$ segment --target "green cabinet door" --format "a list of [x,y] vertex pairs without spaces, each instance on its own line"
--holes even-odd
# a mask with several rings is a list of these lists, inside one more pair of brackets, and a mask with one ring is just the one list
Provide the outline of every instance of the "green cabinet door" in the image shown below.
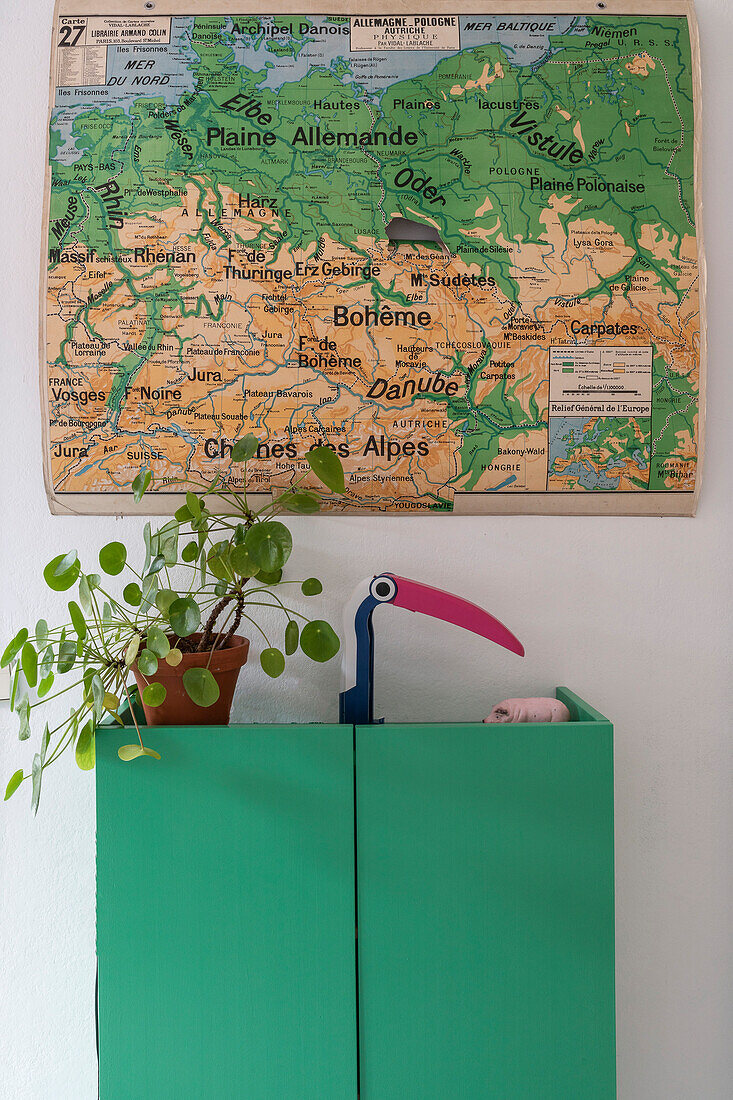
[[135,740],[134,731],[106,728],[97,736],[97,940],[99,968],[100,1100],[356,1100],[353,794],[353,736],[351,727],[309,726],[151,729],[148,740],[163,755],[160,763],[147,757],[123,764],[116,756],[119,745]]
[[565,691],[573,715],[586,720],[551,726],[387,725],[356,729],[359,1012],[361,1100],[607,1100],[615,1096],[613,776],[612,727]]

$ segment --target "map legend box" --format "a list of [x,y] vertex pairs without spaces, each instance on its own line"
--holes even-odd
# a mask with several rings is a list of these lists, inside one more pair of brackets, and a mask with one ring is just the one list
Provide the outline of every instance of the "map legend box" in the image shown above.
[[402,15],[398,16],[378,15],[380,16],[351,17],[351,51],[433,50],[452,51],[460,49],[460,21],[457,15],[442,16],[424,15]]
[[587,415],[616,416],[651,416],[653,348],[649,345],[628,347],[578,346],[553,346],[549,350],[549,378],[550,384],[549,415],[566,417]]
[[[59,18],[57,87],[105,86],[109,81],[107,70],[108,48],[128,45],[138,47],[170,44],[170,16],[158,16],[141,19],[137,17],[74,17]],[[143,74],[134,67],[145,64],[133,56],[127,67],[133,66],[130,79],[142,80]],[[111,84],[124,84],[127,77],[112,77]]]

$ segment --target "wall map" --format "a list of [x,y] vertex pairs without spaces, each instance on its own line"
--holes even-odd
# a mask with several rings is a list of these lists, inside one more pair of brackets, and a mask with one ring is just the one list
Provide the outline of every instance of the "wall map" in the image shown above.
[[[242,468],[228,464],[233,442],[250,431],[263,440],[246,489],[260,495],[303,474],[307,449],[324,441],[336,449],[346,468],[347,493],[335,508],[392,512],[592,512],[693,514],[699,479],[703,346],[699,210],[696,192],[697,37],[688,3],[597,4],[536,4],[546,14],[486,14],[498,5],[432,15],[237,14],[234,4],[172,3],[161,16],[127,0],[106,5],[62,0],[54,18],[41,377],[45,414],[45,470],[52,511],[100,513],[134,510],[129,482],[144,463],[162,479],[220,470],[239,488]],[[176,495],[163,487],[148,507],[163,512],[176,508]]]

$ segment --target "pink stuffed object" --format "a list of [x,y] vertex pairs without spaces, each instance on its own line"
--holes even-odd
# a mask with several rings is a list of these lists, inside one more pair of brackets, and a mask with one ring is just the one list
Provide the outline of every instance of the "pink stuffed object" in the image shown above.
[[495,706],[489,716],[484,719],[484,723],[541,723],[564,722],[570,721],[570,714],[565,704],[554,698],[512,698],[503,701]]

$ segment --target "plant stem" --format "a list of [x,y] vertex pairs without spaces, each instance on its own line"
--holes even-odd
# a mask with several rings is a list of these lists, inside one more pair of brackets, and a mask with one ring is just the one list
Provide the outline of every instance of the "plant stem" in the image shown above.
[[144,746],[139,727],[134,711],[133,705],[131,700],[126,681],[123,681],[124,690],[127,698],[131,716],[136,730],[137,732],[141,747],[144,751],[145,746]]
[[61,690],[49,696],[45,696],[30,704],[30,710],[40,705],[43,705],[50,701],[59,697],[66,692],[75,688],[83,683],[83,679],[73,684],[69,685]]
[[230,628],[223,641],[221,648],[226,649],[229,645],[235,633],[241,622],[244,605],[244,594],[241,588],[236,597],[236,611],[235,616]]
[[236,598],[236,593],[230,593],[221,598],[213,608],[206,622],[202,636],[196,648],[196,652],[205,652],[213,641],[213,637],[214,625],[220,614],[231,601]]
[[263,629],[259,625],[252,617],[243,612],[243,616],[241,616],[251,622],[262,635],[267,643],[268,649],[271,645],[270,641]]

